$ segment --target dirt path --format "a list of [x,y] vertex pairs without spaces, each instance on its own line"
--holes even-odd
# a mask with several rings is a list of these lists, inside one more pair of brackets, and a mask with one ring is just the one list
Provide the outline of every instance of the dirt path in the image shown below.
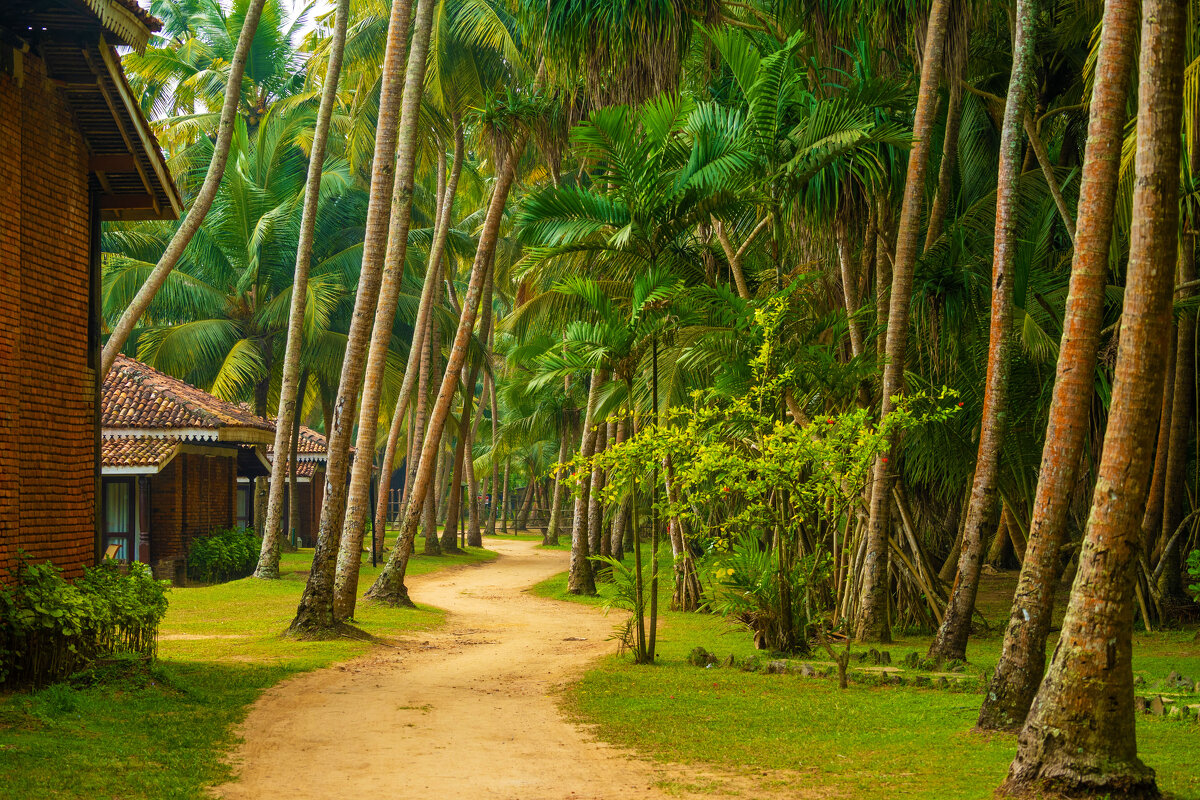
[[241,731],[245,741],[236,755],[239,781],[219,788],[217,795],[232,800],[276,798],[419,798],[423,800],[494,798],[529,800],[666,798],[655,784],[670,779],[676,798],[685,783],[712,797],[737,795],[734,777],[725,778],[639,761],[594,740],[559,715],[551,695],[555,686],[579,674],[588,661],[614,649],[607,639],[614,621],[595,608],[534,597],[523,590],[567,568],[567,552],[536,549],[534,543],[492,539],[487,545],[501,556],[489,564],[414,578],[409,585],[415,600],[448,609],[447,624],[436,633],[421,634],[398,651],[379,647],[368,656],[333,668],[303,675],[270,689],[252,709]]

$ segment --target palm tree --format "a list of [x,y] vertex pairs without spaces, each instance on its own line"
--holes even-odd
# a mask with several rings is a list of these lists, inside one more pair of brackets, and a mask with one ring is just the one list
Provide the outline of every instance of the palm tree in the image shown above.
[[1139,4],[1110,0],[1105,5],[1078,209],[1078,230],[1053,397],[1026,551],[999,662],[981,707],[978,726],[983,729],[1017,729],[1023,724],[1045,668],[1045,643],[1050,627],[1060,548],[1066,536],[1067,517],[1088,430],[1095,368],[1103,316],[1130,71],[1133,60]]
[[[275,464],[292,464],[292,430],[295,425],[300,380],[302,335],[321,181],[330,126],[336,100],[349,16],[349,0],[339,0],[336,11],[333,34],[311,149],[297,251],[285,349],[280,382],[280,395],[276,415]],[[282,515],[284,491],[283,469],[274,469],[271,476],[262,547],[255,576],[261,578],[278,578],[279,551],[282,534]],[[298,504],[292,501],[291,508],[298,511]]]
[[326,420],[328,444],[324,500],[311,569],[296,615],[289,630],[298,635],[325,636],[336,625],[333,603],[335,567],[340,541],[343,508],[346,489],[344,478],[350,466],[349,448],[363,360],[373,320],[389,226],[396,163],[394,158],[400,115],[401,86],[404,82],[411,0],[394,2],[389,22],[368,203],[363,244],[363,256],[354,310],[331,419]]
[[[903,391],[913,271],[920,245],[920,225],[935,113],[936,95],[950,14],[950,0],[933,0],[929,12],[913,132],[913,146],[909,159],[892,270],[885,352],[886,362],[883,369],[881,415],[885,416],[894,409],[893,397]],[[856,626],[856,639],[890,640],[886,611],[886,586],[888,533],[893,477],[888,466],[890,456],[881,454],[876,462],[872,489],[868,535],[861,571],[860,611]]]
[[1161,398],[1161,375],[1171,323],[1172,271],[1161,268],[1176,256],[1184,63],[1187,29],[1185,3],[1149,0],[1143,4],[1137,134],[1136,176],[1127,281],[1108,429],[1078,569],[1057,648],[1018,740],[1019,747],[1003,788],[1014,793],[1039,791],[1137,798],[1160,796],[1152,773],[1137,757],[1132,674],[1133,571],[1140,543],[1140,523],[1152,466],[1153,440]]
[[487,272],[492,265],[504,211],[529,134],[523,125],[502,157],[498,157],[499,165],[492,195],[481,230],[467,289],[462,302],[462,311],[435,404],[431,412],[408,506],[405,511],[396,544],[378,578],[367,594],[369,598],[393,604],[410,604],[404,578],[411,546],[419,519],[417,511],[426,500],[433,480],[438,451],[453,397],[456,391],[480,304]]
[[[240,93],[226,89],[222,103],[217,134],[206,176],[189,210],[153,269],[142,286],[113,326],[102,351],[98,380],[102,380],[123,348],[130,334],[173,269],[202,223],[218,193],[228,157],[241,97]],[[266,0],[249,0],[230,64],[228,87],[241,86],[250,50]]]
[[[335,617],[342,619],[352,616],[357,588],[357,563],[361,558],[363,527],[370,512],[369,493],[384,373],[403,276],[415,188],[414,179],[418,145],[419,118],[425,78],[429,41],[433,22],[434,0],[419,0],[414,20],[414,31],[410,46],[400,125],[400,137],[387,247],[381,271],[378,295],[374,300],[374,322],[365,359],[359,369],[361,373],[361,391],[356,448],[364,456],[352,466],[350,486],[341,489],[332,511],[340,515],[343,528],[339,560],[347,564],[340,593],[335,586]],[[422,293],[422,309],[418,313],[418,327],[424,327],[419,314],[429,315],[433,301],[434,282],[427,277]],[[360,383],[357,379],[351,386],[356,389]]]
[[1021,165],[1024,158],[1023,124],[1033,87],[1037,5],[1029,0],[1017,0],[1014,18],[1013,57],[1002,130],[1001,153],[997,191],[993,266],[989,355],[978,454],[962,541],[958,573],[945,616],[928,654],[935,659],[964,659],[984,550],[985,529],[991,524],[997,504],[998,476],[1006,422],[1014,284],[1018,229],[1018,194]]

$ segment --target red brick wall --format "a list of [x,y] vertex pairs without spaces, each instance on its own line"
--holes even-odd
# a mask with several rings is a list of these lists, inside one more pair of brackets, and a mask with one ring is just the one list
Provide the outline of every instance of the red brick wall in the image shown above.
[[151,492],[149,537],[150,543],[149,562],[158,578],[180,579],[190,543],[195,537],[234,525],[236,510],[236,458],[232,449],[229,456],[214,456],[185,453],[179,455],[161,472],[150,479]]
[[53,560],[72,578],[94,559],[95,480],[94,475],[94,375],[90,366],[88,348],[90,214],[86,149],[63,97],[45,78],[44,64],[34,55],[25,53],[23,82],[0,74],[0,256],[0,580],[22,550],[35,560]]

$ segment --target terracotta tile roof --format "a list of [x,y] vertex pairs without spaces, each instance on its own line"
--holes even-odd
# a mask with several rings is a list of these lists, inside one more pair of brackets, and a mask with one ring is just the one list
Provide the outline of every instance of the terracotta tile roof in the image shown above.
[[102,427],[106,436],[125,434],[268,443],[275,428],[271,423],[234,404],[223,400],[124,355],[119,355],[104,381],[102,393]]
[[316,460],[325,461],[329,443],[324,435],[306,426],[301,425],[298,446],[299,460],[315,460],[310,457],[317,456]]
[[159,469],[172,457],[180,444],[180,440],[151,437],[103,437],[101,444],[101,458],[103,467],[145,467]]

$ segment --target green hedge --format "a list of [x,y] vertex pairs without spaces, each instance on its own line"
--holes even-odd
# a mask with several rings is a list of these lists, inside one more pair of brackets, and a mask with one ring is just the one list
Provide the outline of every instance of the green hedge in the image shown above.
[[108,561],[85,571],[85,575],[73,584],[63,578],[59,569],[49,562],[41,564],[21,563],[14,572],[14,586],[0,588],[0,686],[12,687],[35,686],[53,682],[87,667],[98,658],[117,653],[136,653],[151,658],[155,657],[158,626],[167,609],[166,583],[154,580],[145,564],[132,563],[124,574],[116,562]]
[[230,528],[215,531],[208,535],[193,541],[189,550],[187,568],[189,580],[205,583],[215,583],[243,578],[253,573],[256,567],[261,547],[261,539],[253,530],[245,528]]

